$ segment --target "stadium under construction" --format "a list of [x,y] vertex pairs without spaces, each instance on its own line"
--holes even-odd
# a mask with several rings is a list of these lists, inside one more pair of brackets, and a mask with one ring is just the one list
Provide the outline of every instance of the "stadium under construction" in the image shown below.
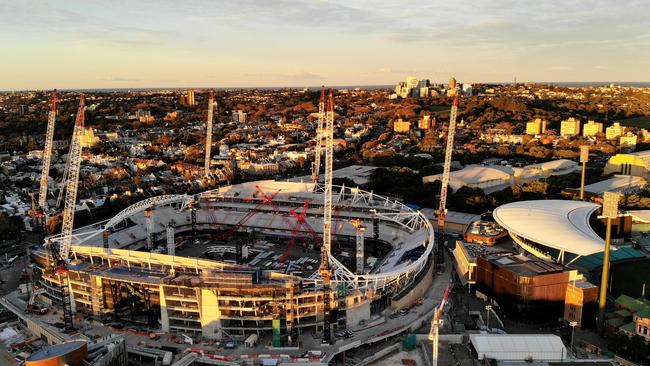
[[[102,316],[107,320],[138,323],[167,332],[218,339],[272,331],[274,345],[292,344],[306,330],[321,332],[323,324],[332,323],[331,330],[359,325],[397,300],[400,308],[416,301],[422,295],[413,290],[431,264],[434,233],[430,223],[423,215],[398,202],[357,188],[333,187],[333,242],[330,263],[332,267],[331,291],[325,291],[318,272],[323,216],[323,184],[258,181],[223,187],[194,196],[174,195],[155,197],[137,203],[105,222],[77,229],[73,233],[67,287],[59,275],[47,270],[53,263],[46,249],[38,249],[32,254],[42,273],[41,282],[51,300],[63,303],[62,291],[69,291],[71,312]],[[324,318],[323,297],[327,295],[331,311],[327,323]],[[49,240],[56,242],[61,237],[53,236]]]

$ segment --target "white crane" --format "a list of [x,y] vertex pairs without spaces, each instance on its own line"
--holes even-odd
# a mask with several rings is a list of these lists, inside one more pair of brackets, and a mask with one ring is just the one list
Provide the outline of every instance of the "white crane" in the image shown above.
[[83,94],[80,98],[80,103],[76,118],[68,159],[68,163],[69,167],[66,185],[66,192],[62,223],[62,233],[58,252],[61,260],[67,261],[72,239],[72,232],[73,228],[80,171],[82,147],[81,143],[81,139],[84,129],[85,100]]
[[71,245],[79,177],[80,173],[82,148],[81,139],[84,130],[85,106],[84,96],[80,95],[80,102],[72,137],[68,157],[68,171],[66,185],[65,205],[64,206],[62,224],[62,231],[57,249],[53,243],[49,242],[48,246],[54,262],[54,268],[53,275],[58,276],[63,306],[63,318],[65,330],[69,332],[73,331],[72,313],[70,291],[68,283],[68,273],[67,262],[69,255]]
[[323,241],[321,249],[321,261],[319,271],[323,281],[323,289],[324,293],[323,300],[324,324],[323,331],[323,343],[330,343],[330,284],[331,270],[329,261],[331,253],[331,234],[332,212],[332,189],[333,167],[333,143],[334,121],[334,108],[332,91],[330,90],[328,101],[327,112],[325,118],[325,129],[322,133],[326,140],[325,159],[324,203],[323,226]]
[[212,139],[213,117],[213,109],[215,104],[214,101],[214,91],[210,89],[208,100],[208,108],[206,126],[206,139],[205,154],[204,177],[209,179],[211,164],[211,151]]
[[45,139],[45,143],[43,152],[42,171],[41,169],[40,186],[38,200],[38,209],[45,211],[46,209],[46,201],[47,197],[49,173],[51,164],[53,140],[54,129],[56,116],[57,98],[57,91],[55,88],[51,94],[50,103],[50,110],[48,114],[48,121]]
[[456,91],[451,110],[447,136],[445,155],[442,178],[438,212],[437,211],[438,221],[438,247],[437,264],[441,264],[444,263],[444,249],[445,233],[446,205],[450,172],[456,123],[458,104],[458,94]]
[[315,155],[315,159],[314,164],[312,168],[312,181],[317,184],[320,172],[320,165],[321,157],[322,153],[323,123],[325,119],[325,93],[324,86],[322,86],[321,95],[319,103],[319,108],[317,125],[316,134]]
[[432,365],[437,366],[438,360],[438,348],[439,328],[443,323],[442,317],[444,313],[444,308],[446,304],[451,288],[452,284],[450,283],[447,287],[445,291],[444,295],[439,305],[434,311],[428,339],[432,341]]

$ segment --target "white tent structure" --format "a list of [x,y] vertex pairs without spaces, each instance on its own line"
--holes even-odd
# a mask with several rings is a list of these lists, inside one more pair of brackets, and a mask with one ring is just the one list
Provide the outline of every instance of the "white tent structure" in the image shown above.
[[491,359],[499,361],[561,361],[567,358],[567,351],[560,337],[555,335],[547,334],[470,334],[470,341],[477,354],[478,360]]

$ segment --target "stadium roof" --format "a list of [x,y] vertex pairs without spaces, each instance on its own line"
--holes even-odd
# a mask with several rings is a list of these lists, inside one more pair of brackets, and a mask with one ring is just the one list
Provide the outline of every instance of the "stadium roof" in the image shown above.
[[[463,169],[451,172],[450,177],[461,181],[467,184],[477,184],[483,182],[501,179],[506,180],[512,178],[512,174],[510,174],[501,169],[497,169],[491,166],[471,165]],[[425,183],[434,181],[442,178],[442,173],[430,176],[424,177],[423,180]]]
[[601,206],[591,203],[578,201],[558,200],[536,200],[509,203],[496,208],[493,213],[495,220],[507,230],[522,238],[559,250],[580,255],[590,255],[604,250],[604,240],[595,233],[589,224],[589,219],[592,213]]
[[[614,177],[595,183],[585,186],[584,191],[601,195],[605,192],[610,191],[628,193],[639,189],[648,184],[644,178],[630,175],[615,175]],[[574,189],[579,190],[579,187]]]
[[552,334],[470,334],[470,341],[477,353],[479,361],[485,358],[490,358],[499,361],[525,361],[531,359],[535,361],[559,361],[564,359],[567,355],[567,351],[560,337]]

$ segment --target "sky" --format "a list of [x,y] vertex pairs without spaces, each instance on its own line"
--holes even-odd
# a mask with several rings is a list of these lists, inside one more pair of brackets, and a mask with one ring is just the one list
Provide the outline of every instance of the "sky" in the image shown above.
[[531,81],[560,82],[565,81],[650,81],[650,1],[646,0],[402,0],[380,1],[356,0],[72,0],[0,0],[0,90],[71,88],[310,86],[322,85],[392,85],[409,76],[440,82],[455,76],[461,83]]

